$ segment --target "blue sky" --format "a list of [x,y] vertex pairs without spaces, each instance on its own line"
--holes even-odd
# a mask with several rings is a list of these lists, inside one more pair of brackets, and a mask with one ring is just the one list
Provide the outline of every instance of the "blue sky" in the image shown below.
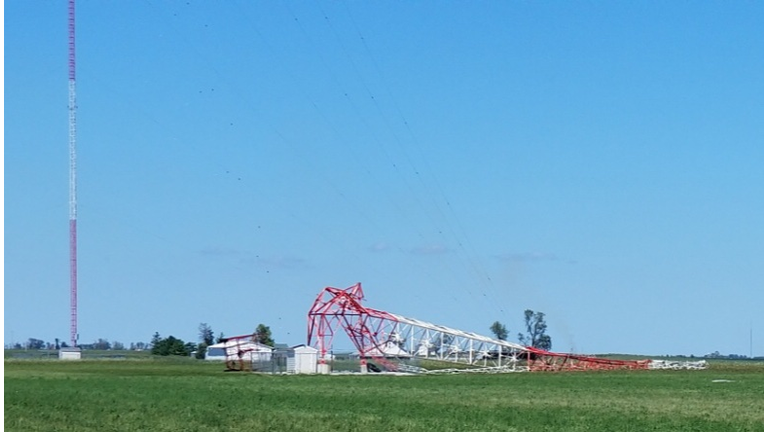
[[[750,353],[750,327],[753,355],[763,355],[763,183],[763,3],[757,2],[484,1],[480,2],[244,1],[77,2],[79,342],[104,338],[125,343],[149,340],[154,332],[194,341],[201,321],[228,335],[250,333],[259,322],[269,325],[278,341],[301,344],[306,338],[306,312],[322,287],[362,284],[370,307],[485,335],[492,321],[502,321],[514,336],[521,330],[524,309],[544,311],[556,352],[665,354]],[[67,3],[62,0],[5,3],[5,341],[69,339],[67,64]]]

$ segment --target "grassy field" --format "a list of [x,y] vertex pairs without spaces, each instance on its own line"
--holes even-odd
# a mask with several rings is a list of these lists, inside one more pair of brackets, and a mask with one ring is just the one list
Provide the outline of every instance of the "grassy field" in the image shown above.
[[[83,350],[81,354],[83,359],[148,359],[152,358],[150,351],[146,350],[142,351],[124,350]],[[59,350],[50,350],[44,349],[36,350],[14,349],[4,349],[4,357],[6,360],[13,359],[37,360],[57,359],[59,354]]]
[[716,363],[706,371],[670,371],[531,373],[496,375],[404,376],[274,376],[223,372],[223,365],[189,360],[118,359],[73,361],[39,360],[5,360],[4,427],[10,431],[318,431],[613,431],[763,431],[763,364]]

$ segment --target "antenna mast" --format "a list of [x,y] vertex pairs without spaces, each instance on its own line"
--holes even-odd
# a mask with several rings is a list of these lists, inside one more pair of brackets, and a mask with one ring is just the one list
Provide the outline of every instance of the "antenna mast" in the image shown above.
[[75,50],[75,0],[69,0],[68,13],[68,43],[69,49],[68,70],[69,102],[68,106],[69,116],[69,205],[70,283],[70,340],[72,346],[77,346],[78,335],[77,330],[77,227],[76,182],[76,110],[75,73],[76,69]]

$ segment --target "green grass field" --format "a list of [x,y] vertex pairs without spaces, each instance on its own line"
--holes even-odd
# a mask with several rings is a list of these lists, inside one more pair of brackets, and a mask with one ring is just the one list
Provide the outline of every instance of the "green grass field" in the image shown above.
[[404,431],[763,431],[763,364],[715,363],[706,371],[671,371],[524,373],[496,375],[404,376],[272,376],[244,373],[223,373],[223,365],[190,360],[118,359],[70,361],[42,360],[5,360],[4,426],[7,431]]

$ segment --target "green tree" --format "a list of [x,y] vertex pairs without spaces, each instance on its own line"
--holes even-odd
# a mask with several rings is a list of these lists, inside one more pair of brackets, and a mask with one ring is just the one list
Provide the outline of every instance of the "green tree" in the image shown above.
[[155,345],[160,342],[161,338],[159,332],[155,332],[151,340],[149,349],[150,348],[154,348]]
[[272,338],[270,327],[260,323],[256,328],[253,337],[253,341],[269,346],[274,346],[275,342]]
[[495,335],[497,339],[506,341],[509,333],[505,325],[501,324],[499,321],[495,321],[490,327],[491,332]]
[[170,336],[166,338],[160,338],[158,334],[156,333],[157,338],[153,337],[153,343],[151,352],[153,355],[164,356],[174,355],[181,356],[189,356],[191,352],[196,348],[193,342],[186,343],[180,339]]
[[201,323],[198,327],[200,343],[193,349],[196,359],[204,359],[207,347],[214,344],[214,333],[211,327],[206,323]]
[[190,356],[192,352],[196,351],[196,344],[193,342],[187,342],[183,344],[184,350],[184,352],[183,350],[185,356]]
[[205,359],[205,355],[207,350],[208,345],[207,345],[203,343],[199,343],[196,348],[195,351],[195,358],[201,360]]
[[200,341],[207,346],[214,345],[214,333],[211,327],[206,323],[201,323],[198,328],[199,332],[199,337]]
[[43,349],[45,346],[45,342],[42,340],[34,338],[29,338],[28,342],[27,343],[27,348],[30,349]]
[[521,333],[518,334],[518,338],[521,344],[540,349],[550,351],[552,344],[550,336],[546,334],[547,326],[546,322],[544,319],[545,314],[541,312],[535,312],[529,309],[524,311],[524,317],[526,332],[525,334]]
[[111,344],[108,340],[101,338],[100,337],[97,341],[92,344],[93,345],[93,349],[100,350],[110,350],[111,348]]

